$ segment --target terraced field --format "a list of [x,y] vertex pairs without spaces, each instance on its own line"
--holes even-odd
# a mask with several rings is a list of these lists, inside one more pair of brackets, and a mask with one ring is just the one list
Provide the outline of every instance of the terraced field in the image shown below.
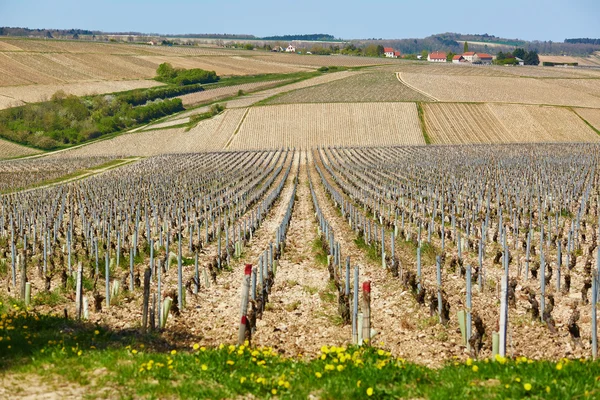
[[434,144],[506,143],[543,142],[600,142],[600,137],[581,120],[577,115],[567,108],[505,104],[436,104],[423,104],[426,129],[429,136]]
[[268,101],[269,104],[311,103],[358,102],[382,102],[405,101],[426,101],[432,99],[408,87],[398,80],[393,72],[366,72],[329,83],[289,92]]
[[308,149],[313,147],[337,145],[341,143],[350,146],[405,145],[421,145],[425,143],[420,127],[416,105],[412,103],[324,103],[318,104],[283,105],[256,107],[250,108],[247,116],[227,148],[237,150],[289,147]]

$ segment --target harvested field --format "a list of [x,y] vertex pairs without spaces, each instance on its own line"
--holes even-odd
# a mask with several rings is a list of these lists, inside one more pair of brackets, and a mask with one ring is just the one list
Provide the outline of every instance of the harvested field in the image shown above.
[[182,101],[184,106],[193,105],[221,99],[237,95],[240,90],[247,92],[251,92],[268,88],[282,84],[285,80],[277,80],[275,81],[257,82],[231,86],[225,86],[184,95],[179,97]]
[[[33,85],[10,87],[0,87],[0,109],[9,108],[15,102],[24,103],[45,101],[51,98],[53,94],[60,90],[64,91],[65,93],[80,96],[109,93],[124,91],[140,88],[148,88],[163,85],[162,83],[151,80],[135,80],[131,81],[109,81],[87,82],[69,83],[54,85]],[[3,99],[11,99],[13,103],[10,101],[3,102]]]
[[600,79],[554,79],[550,83],[560,86],[571,89],[594,96],[600,97]]
[[577,63],[581,66],[600,66],[600,60],[596,57],[590,56],[592,57],[579,57],[561,56],[557,56],[539,55],[540,62],[540,66],[543,62],[562,63]]
[[543,142],[595,142],[600,141],[600,137],[569,109],[565,108],[541,106],[529,106],[506,104],[430,104],[424,104],[426,131],[434,144],[504,143]]
[[476,76],[497,76],[501,77],[506,76],[512,76],[501,69],[485,66],[468,65],[448,63],[445,64],[441,63],[413,62],[415,63],[405,63],[397,65],[393,65],[377,67],[378,70],[385,70],[394,72],[411,73],[419,73],[433,75],[443,75]]
[[589,109],[577,108],[579,109],[574,109],[575,112],[583,118],[589,123],[596,129],[600,131],[600,109]]
[[207,70],[213,70],[219,75],[227,76],[234,75],[251,75],[265,73],[288,73],[308,70],[308,68],[294,66],[283,64],[266,63],[251,57],[230,57],[226,56],[204,57],[153,56],[144,56],[138,58],[155,64],[157,68],[159,64],[166,62],[171,63],[174,67],[190,69],[191,68],[199,68]]
[[382,102],[405,101],[428,101],[430,98],[408,87],[398,80],[393,72],[366,72],[329,83],[293,91],[274,98],[267,102],[271,104],[308,103],[360,102]]
[[188,131],[184,128],[143,131],[124,134],[108,140],[103,140],[70,150],[58,153],[50,157],[62,158],[87,156],[113,156],[117,157],[134,156],[151,156],[160,154],[183,153],[189,153],[223,149],[239,125],[246,111],[245,109],[230,109],[210,119],[199,122],[197,126]]
[[425,144],[420,127],[417,110],[414,103],[334,103],[326,104],[280,105],[250,108],[239,130],[227,148],[238,150],[287,147],[304,148],[344,144],[349,146],[406,145],[416,145]]
[[[260,91],[256,93],[231,100],[226,103],[228,108],[245,108],[276,95],[286,92],[326,83],[341,79],[357,74],[359,72],[342,71],[341,72],[329,73],[318,76],[314,78],[307,79],[294,83]],[[207,111],[203,108],[199,109],[183,112],[171,118],[172,119],[177,119]]]
[[432,79],[429,75],[410,73],[401,73],[402,79],[409,84],[435,97],[441,101],[478,102],[498,102],[536,104],[544,104],[591,107],[600,107],[600,98],[568,88],[558,88],[549,81],[527,78],[480,77],[450,76],[439,75]]
[[20,145],[0,138],[0,159],[6,159],[20,157],[24,156],[38,154],[42,152],[39,150]]
[[352,56],[332,55],[328,56],[314,55],[284,54],[282,53],[273,53],[266,55],[260,55],[255,57],[258,59],[305,67],[336,66],[341,66],[352,67],[389,64],[400,64],[404,62],[403,60],[387,58],[361,57]]

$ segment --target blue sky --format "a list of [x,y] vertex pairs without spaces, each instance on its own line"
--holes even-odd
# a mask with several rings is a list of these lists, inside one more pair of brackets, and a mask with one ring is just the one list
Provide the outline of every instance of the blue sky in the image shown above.
[[99,0],[95,1],[77,0],[0,0],[0,26],[14,26],[34,28],[76,28],[107,31],[130,31],[164,33],[245,33],[260,36],[280,34],[311,33],[329,33],[345,39],[366,38],[418,38],[441,32],[486,33],[509,38],[562,41],[566,38],[581,37],[600,37],[600,0],[485,0],[475,1],[457,0],[453,1],[441,0],[372,0],[368,1],[346,0],[277,0],[160,0]]

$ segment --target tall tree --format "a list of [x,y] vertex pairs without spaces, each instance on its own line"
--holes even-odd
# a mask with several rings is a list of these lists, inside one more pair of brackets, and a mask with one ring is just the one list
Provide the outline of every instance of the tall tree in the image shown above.
[[464,53],[468,52],[469,50],[468,43],[466,40],[464,43]]
[[447,62],[452,62],[453,58],[456,54],[452,52],[449,52],[447,55]]

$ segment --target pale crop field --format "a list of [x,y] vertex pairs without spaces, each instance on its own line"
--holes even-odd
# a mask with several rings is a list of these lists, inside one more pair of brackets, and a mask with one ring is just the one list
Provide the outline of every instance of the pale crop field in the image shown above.
[[600,131],[600,109],[589,109],[579,108],[574,110],[578,114],[594,127],[596,129]]
[[553,79],[552,83],[563,87],[575,90],[581,92],[586,93],[593,96],[600,97],[600,79]]
[[542,106],[529,106],[509,104],[472,104],[450,103],[430,103],[424,105],[426,130],[433,144],[507,143],[542,142],[595,142],[600,141],[600,137],[591,129],[573,112],[567,108]]
[[199,68],[207,70],[213,70],[219,75],[225,76],[236,75],[251,75],[265,73],[287,73],[310,70],[306,68],[289,65],[266,63],[251,57],[206,56],[196,57],[184,57],[173,55],[165,56],[157,55],[151,56],[142,56],[138,58],[155,64],[156,68],[162,63],[167,62],[171,63],[174,67],[190,69],[193,68]]
[[408,63],[379,67],[376,69],[389,70],[394,72],[411,73],[418,73],[434,75],[483,76],[512,76],[501,69],[492,68],[488,66],[479,66],[459,64],[447,63],[443,64],[439,63],[419,62],[417,63]]
[[0,159],[5,159],[37,154],[41,153],[41,151],[17,144],[6,140],[0,139]]
[[299,66],[310,67],[333,66],[341,66],[352,67],[376,65],[389,64],[398,64],[404,62],[403,60],[387,58],[361,57],[337,55],[306,55],[277,53],[268,53],[270,54],[256,55],[257,58],[262,60],[271,61]]
[[331,103],[329,104],[309,104],[264,106],[251,108],[227,149],[242,150],[250,149],[292,147],[305,149],[317,146],[345,145],[352,146],[425,145],[421,130],[415,103]]
[[62,158],[88,156],[114,156],[118,157],[131,156],[149,156],[174,153],[189,153],[223,149],[239,125],[246,111],[245,109],[230,109],[210,119],[199,122],[196,127],[188,131],[183,128],[162,129],[123,134],[111,139],[98,141],[81,147],[55,154],[50,157]]
[[285,82],[284,80],[275,80],[277,81],[256,82],[238,85],[228,86],[211,89],[179,96],[182,101],[184,106],[193,105],[210,101],[213,101],[237,95],[239,91],[250,92],[273,87]]
[[510,78],[496,77],[452,76],[438,75],[432,76],[424,74],[402,73],[403,80],[409,84],[433,96],[441,101],[457,102],[495,102],[564,105],[571,106],[600,107],[600,98],[572,89],[559,86],[552,84],[552,80],[543,80],[528,78]]
[[272,99],[268,104],[313,103],[350,102],[382,102],[405,101],[428,101],[430,98],[412,89],[400,82],[392,72],[366,72],[329,83],[293,91]]

